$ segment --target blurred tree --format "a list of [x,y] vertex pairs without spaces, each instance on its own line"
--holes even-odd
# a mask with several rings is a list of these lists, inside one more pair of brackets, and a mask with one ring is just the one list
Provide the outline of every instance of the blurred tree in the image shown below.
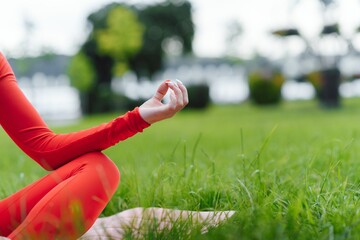
[[138,11],[140,21],[144,24],[145,30],[143,40],[143,45],[141,49],[130,61],[131,68],[137,75],[139,77],[145,76],[150,77],[162,68],[163,64],[163,59],[166,53],[176,52],[176,54],[192,53],[192,42],[194,35],[194,24],[192,18],[192,5],[187,1],[183,1],[167,0],[166,2],[159,4],[151,5],[139,10]]
[[136,54],[142,45],[143,26],[139,22],[134,12],[128,10],[128,8],[120,7],[114,7],[108,14],[107,19],[107,28],[100,28],[99,30],[95,30],[95,39],[97,43],[98,47],[98,54],[111,57],[115,62],[114,74],[121,75],[128,69],[127,62],[128,58]]
[[68,73],[71,80],[72,78],[72,83],[80,92],[84,92],[85,93],[89,91],[93,85],[94,83],[95,77],[95,73],[89,59],[85,56],[83,52],[80,52],[74,56],[71,60],[70,67],[69,65]]
[[[291,28],[281,29],[271,32],[275,35],[284,38],[295,36],[303,40],[306,47],[304,52],[299,57],[299,63],[305,63],[301,74],[304,75],[297,78],[301,79],[307,79],[314,85],[318,98],[322,106],[329,107],[340,107],[340,98],[339,87],[343,77],[340,68],[340,63],[345,56],[357,52],[353,45],[354,35],[349,38],[344,35],[337,19],[338,1],[332,0],[318,0],[321,8],[322,20],[322,27],[316,37],[307,37],[300,31],[296,28]],[[294,1],[294,4],[300,3],[300,1]]]
[[[126,4],[116,3],[112,3],[91,14],[88,19],[92,29],[86,41],[83,45],[78,56],[75,56],[69,69],[69,74],[74,84],[79,86],[82,85],[86,86],[81,90],[84,96],[83,100],[88,103],[88,109],[83,109],[86,113],[103,112],[112,110],[113,106],[112,100],[113,96],[111,89],[111,81],[114,75],[121,75],[130,69],[134,71],[138,77],[145,76],[150,77],[162,68],[163,64],[163,59],[166,54],[176,53],[180,54],[192,52],[192,42],[194,34],[194,25],[192,19],[191,5],[188,1],[176,0],[167,0],[164,2],[137,8]],[[93,82],[87,78],[93,74],[87,74],[81,77],[80,81],[85,83],[78,85],[74,77],[78,76],[74,72],[77,65],[82,68],[86,68],[87,64],[82,56],[86,56],[93,69],[94,77]]]
[[72,82],[72,85],[77,88],[80,92],[81,99],[82,109],[89,109],[89,103],[88,94],[94,85],[95,79],[95,72],[89,58],[87,58],[83,52],[78,52],[71,60],[68,70],[68,75]]
[[[87,107],[82,110],[86,113],[104,112],[112,110],[112,102],[113,94],[111,88],[111,81],[114,75],[120,75],[129,69],[128,63],[130,57],[138,52],[142,44],[143,26],[138,20],[135,10],[123,4],[112,3],[106,6],[89,16],[88,21],[92,28],[87,40],[83,45],[79,54],[75,56],[69,68],[69,75],[74,85],[80,87],[83,95],[83,101],[88,102],[82,106]],[[77,68],[87,69],[88,73],[83,75],[78,81],[74,78],[78,76],[74,72]],[[89,59],[86,62],[85,58]],[[91,67],[94,70],[90,71]]]
[[25,73],[29,71],[29,70],[32,66],[32,62],[27,59],[30,59],[25,56],[31,56],[31,50],[30,46],[32,46],[32,41],[34,33],[35,27],[35,25],[31,19],[27,16],[25,16],[23,20],[24,34],[24,38],[23,38],[19,48],[18,47],[19,52],[17,53],[23,56],[17,59],[16,64],[16,68],[19,75],[25,75]]
[[234,56],[238,55],[237,50],[238,50],[240,37],[241,37],[243,32],[243,28],[241,24],[236,20],[234,20],[230,22],[229,21],[226,39],[227,47],[226,51],[228,56]]

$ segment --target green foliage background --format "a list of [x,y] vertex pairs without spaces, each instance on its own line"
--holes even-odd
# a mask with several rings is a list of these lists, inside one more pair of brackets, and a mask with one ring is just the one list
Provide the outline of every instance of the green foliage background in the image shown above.
[[[88,22],[91,27],[89,35],[79,51],[74,57],[70,64],[68,74],[74,86],[78,88],[82,92],[83,112],[87,114],[106,112],[113,111],[117,97],[112,91],[111,86],[111,82],[114,76],[121,76],[126,72],[130,70],[134,72],[139,78],[144,76],[150,79],[154,74],[162,69],[166,55],[162,44],[169,39],[177,39],[182,46],[182,54],[192,53],[192,41],[194,34],[194,25],[192,21],[192,10],[191,4],[187,1],[183,1],[179,3],[168,0],[163,2],[150,5],[140,8],[121,3],[111,3],[101,8],[88,16]],[[84,71],[82,74],[77,71]]]
[[70,63],[69,65],[68,74],[70,78],[72,81],[72,85],[76,88],[81,92],[86,92],[90,90],[94,84],[95,80],[95,73],[93,69],[92,65],[88,58],[81,52],[79,52],[72,58]]

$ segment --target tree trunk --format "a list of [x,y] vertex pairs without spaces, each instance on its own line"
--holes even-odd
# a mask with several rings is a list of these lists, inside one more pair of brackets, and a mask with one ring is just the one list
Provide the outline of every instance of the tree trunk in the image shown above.
[[329,108],[333,108],[340,107],[340,99],[339,88],[340,84],[341,76],[340,72],[338,68],[332,68],[330,69],[326,69],[321,71],[321,84],[320,88],[319,95],[320,104],[325,107]]

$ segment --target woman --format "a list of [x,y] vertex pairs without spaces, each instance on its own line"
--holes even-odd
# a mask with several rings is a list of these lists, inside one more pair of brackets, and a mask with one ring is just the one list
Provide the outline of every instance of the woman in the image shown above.
[[[4,56],[0,52],[0,123],[6,132],[19,147],[42,167],[52,172],[16,193],[0,201],[0,235],[12,239],[76,239],[85,233],[93,224],[113,195],[118,185],[120,176],[117,168],[113,162],[106,156],[101,151],[143,130],[154,123],[171,117],[188,104],[187,90],[181,82],[164,81],[159,87],[154,96],[139,107],[105,124],[87,130],[66,134],[56,134],[51,131],[18,87],[13,71]],[[161,101],[169,90],[170,92],[170,101],[165,105]]]

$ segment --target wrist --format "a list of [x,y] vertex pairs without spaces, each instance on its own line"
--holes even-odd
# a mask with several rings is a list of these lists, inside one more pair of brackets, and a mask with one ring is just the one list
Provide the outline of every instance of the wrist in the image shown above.
[[146,118],[144,118],[141,112],[142,112],[141,108],[139,107],[137,107],[132,111],[129,113],[133,113],[133,117],[134,117],[137,124],[139,128],[143,129],[149,127],[151,124],[151,122],[147,121]]
[[146,108],[144,108],[140,106],[138,109],[139,116],[141,117],[143,121],[144,121],[148,124],[150,125],[156,122],[152,117],[151,110],[150,110]]

